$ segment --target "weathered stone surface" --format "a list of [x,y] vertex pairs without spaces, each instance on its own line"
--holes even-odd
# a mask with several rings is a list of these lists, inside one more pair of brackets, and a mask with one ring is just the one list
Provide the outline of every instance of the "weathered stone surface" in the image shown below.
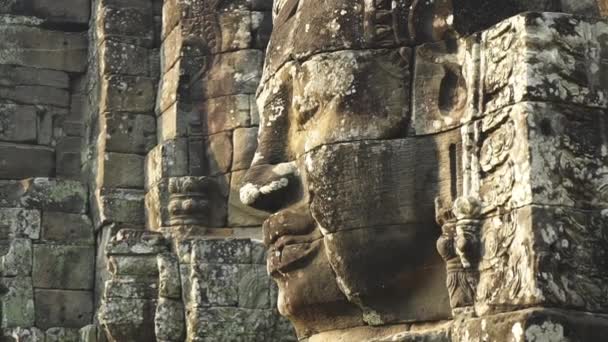
[[100,155],[98,160],[99,170],[97,176],[97,183],[98,187],[119,188],[130,189],[128,188],[144,189],[144,167],[145,157],[140,155],[109,152]]
[[100,112],[124,111],[135,113],[152,113],[154,108],[154,102],[156,90],[156,83],[155,79],[139,76],[113,75],[102,77],[101,84]]
[[213,175],[224,174],[230,171],[232,163],[233,149],[232,134],[229,132],[224,132],[209,136],[204,141],[204,148],[206,152],[207,170],[209,175]]
[[144,155],[155,146],[156,140],[156,123],[153,116],[116,112],[103,114],[100,121],[101,125],[100,130],[103,134],[105,151],[110,152],[115,152],[137,154]]
[[188,100],[187,86],[185,87],[188,76],[182,73],[181,67],[179,63],[174,65],[171,69],[167,70],[161,78],[158,88],[158,92],[156,98],[155,112],[159,115],[166,110],[177,101],[182,100]]
[[241,267],[238,282],[238,303],[239,307],[254,309],[270,309],[270,280],[268,277],[265,265],[254,265],[245,265]]
[[146,158],[146,170],[145,174],[146,180],[146,187],[148,188],[157,183],[163,178],[185,176],[188,174],[188,147],[186,139],[177,139],[161,143],[152,149],[148,154]]
[[34,326],[34,294],[32,286],[32,279],[28,277],[15,277],[13,278],[0,278],[0,284],[2,287],[2,296],[0,296],[0,303],[2,311],[2,318],[1,322],[3,330],[6,328],[23,327],[29,327]]
[[561,311],[550,309],[527,309],[529,310],[515,311],[510,313],[473,319],[455,324],[452,329],[450,341],[463,342],[468,340],[484,338],[489,340],[504,341],[510,340],[527,342],[547,340],[552,341],[588,341],[601,340],[608,329],[608,323],[605,317],[591,314],[572,311]]
[[13,328],[3,329],[2,333],[2,337],[7,339],[11,342],[15,341],[34,342],[45,342],[45,336],[44,332],[39,329],[34,327],[28,328],[16,327],[18,328]]
[[99,46],[99,69],[100,73],[105,75],[116,74],[140,76],[149,76],[150,72],[150,66],[148,63],[148,58],[149,50],[143,47],[136,45],[124,43],[116,39],[108,38]]
[[188,312],[187,320],[189,321],[188,330],[189,336],[197,336],[199,341],[219,341],[233,339],[237,339],[243,341],[261,341],[266,340],[266,333],[270,331],[272,310],[256,310],[226,307],[224,308],[198,308]]
[[55,172],[55,154],[52,148],[40,146],[5,143],[0,143],[0,175],[0,179],[20,179],[32,177],[46,177],[53,176]]
[[192,86],[192,93],[194,98],[198,98],[207,99],[224,96],[240,94],[255,94],[261,75],[261,68],[263,61],[263,53],[259,50],[250,49],[223,53],[218,55],[213,58],[212,64],[200,80],[195,80]]
[[67,73],[61,71],[19,66],[15,65],[0,65],[0,86],[4,86],[8,87],[13,86],[20,86],[29,85],[44,86],[64,89],[69,88],[69,77]]
[[[116,38],[122,41],[141,46],[150,47],[153,41],[152,18],[151,12],[145,8],[139,8],[131,3],[129,7],[124,7],[124,3],[116,3],[100,7],[95,19],[96,34],[97,41],[103,41],[109,38]],[[149,7],[149,1],[145,4]]]
[[55,328],[50,328],[46,330],[45,337],[45,342],[79,342],[79,337],[80,337],[78,329],[69,329],[58,327],[53,327]]
[[250,167],[257,147],[257,139],[258,127],[253,127],[249,128],[243,128],[234,130],[233,135],[233,146],[232,169],[233,171],[247,169]]
[[91,207],[94,211],[93,219],[96,228],[107,222],[124,223],[141,226],[145,223],[144,200],[144,193],[142,190],[130,189],[112,189],[104,188],[96,191],[95,198],[95,204]]
[[105,301],[110,301],[114,298],[135,299],[156,299],[158,296],[158,284],[154,282],[146,282],[136,281],[132,279],[125,280],[117,279],[107,280],[105,284],[104,295]]
[[167,341],[173,341],[180,342],[184,340],[185,332],[184,307],[181,301],[164,298],[160,298],[157,305],[155,317],[155,333],[158,340]]
[[217,240],[198,240],[193,242],[192,251],[192,262],[197,263],[224,264],[251,264],[251,241],[247,239],[221,239]]
[[23,238],[23,237],[35,240],[40,237],[40,227],[41,221],[40,216],[40,212],[36,210],[28,210],[17,208],[0,208],[0,220],[2,227],[0,230],[0,239],[7,240],[13,238]]
[[[93,293],[90,291],[76,291],[58,290],[36,289],[35,292],[36,314],[36,325],[42,329],[46,329],[54,327],[79,328],[90,323],[93,317],[94,310],[93,303]],[[75,330],[72,334],[78,335]],[[64,341],[59,338],[58,341]]]
[[70,33],[57,31],[45,30],[40,28],[18,25],[8,25],[0,23],[0,36],[5,37],[0,44],[0,64],[9,64],[64,71],[71,72],[83,72],[86,67],[87,40],[85,34],[79,33]]
[[32,273],[32,261],[33,253],[31,240],[24,238],[11,238],[9,243],[8,250],[5,254],[0,257],[0,274],[7,277],[22,276],[30,276]]
[[0,104],[0,140],[5,141],[21,143],[29,143],[36,142],[37,138],[37,121],[36,110],[34,106],[11,104]]
[[105,331],[106,335],[110,340],[119,341],[128,340],[136,336],[136,341],[155,341],[154,330],[154,318],[156,303],[154,301],[143,299],[117,299],[107,303],[100,309],[99,316],[99,322]]
[[73,290],[88,290],[93,289],[94,275],[95,250],[90,246],[41,245],[34,245],[33,252],[33,283],[35,287],[40,288],[68,289]]
[[248,95],[234,95],[210,99],[204,102],[200,107],[203,134],[208,135],[215,134],[224,131],[232,130],[241,127],[247,127],[252,125],[250,100]]
[[67,90],[43,86],[13,86],[11,87],[0,87],[0,98],[16,102],[17,103],[39,105],[49,105],[61,107],[69,107],[69,93]]
[[41,236],[42,240],[50,242],[65,244],[95,245],[94,228],[88,216],[80,214],[73,214],[49,211],[45,211],[42,215],[42,232]]
[[563,14],[545,13],[531,13],[514,17],[483,33],[484,62],[486,66],[483,79],[484,91],[483,102],[488,112],[521,101],[544,101],[576,104],[586,106],[607,108],[608,104],[607,85],[605,81],[605,62],[600,56],[604,54],[607,48],[606,43],[605,21],[586,20]]
[[84,327],[83,327],[79,330],[80,342],[98,342],[97,338],[98,330],[96,325],[91,324]]
[[106,248],[108,255],[144,255],[153,256],[167,251],[168,247],[167,241],[160,234],[143,230],[125,228],[118,231],[115,236],[113,236]]
[[39,178],[30,178],[19,182],[6,182],[3,186],[4,190],[0,192],[0,202],[10,207],[21,207],[65,212],[70,213],[84,213],[86,209],[86,201],[87,191],[81,182],[61,179]]
[[179,102],[175,102],[158,117],[158,140],[162,142],[176,139],[181,137],[190,136],[198,133],[199,135],[201,129],[200,118],[198,112],[192,109],[192,106]]
[[74,179],[81,179],[81,152],[83,145],[83,137],[61,137],[56,144],[56,163],[57,167],[56,174],[57,177]]
[[109,256],[108,268],[114,277],[121,276],[128,276],[145,279],[150,277],[154,277],[158,276],[158,269],[156,261],[156,256],[142,255],[123,255],[119,256]]
[[157,257],[157,262],[159,273],[159,297],[174,299],[179,299],[181,294],[181,289],[179,269],[179,264],[177,258],[171,254],[159,254]]

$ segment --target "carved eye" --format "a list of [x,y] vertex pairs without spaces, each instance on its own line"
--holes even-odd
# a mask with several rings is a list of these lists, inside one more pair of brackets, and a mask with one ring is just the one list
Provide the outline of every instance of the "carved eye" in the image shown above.
[[297,122],[300,127],[305,125],[319,110],[320,106],[318,99],[310,97],[295,96],[293,100],[293,106],[296,116]]

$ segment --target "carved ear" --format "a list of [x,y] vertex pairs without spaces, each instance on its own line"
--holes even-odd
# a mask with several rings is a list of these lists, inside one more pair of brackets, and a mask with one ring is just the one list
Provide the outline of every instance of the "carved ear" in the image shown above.
[[409,29],[411,40],[415,42],[422,42],[437,41],[445,39],[454,34],[453,25],[452,27],[454,10],[452,0],[438,0],[434,1],[420,0],[415,0],[411,7],[408,20]]

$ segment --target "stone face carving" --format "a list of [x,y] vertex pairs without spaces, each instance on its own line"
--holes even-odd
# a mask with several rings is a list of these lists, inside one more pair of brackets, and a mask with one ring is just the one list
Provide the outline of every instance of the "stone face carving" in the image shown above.
[[[577,5],[567,1],[506,1],[498,5],[488,1],[310,1],[284,0],[274,3],[274,26],[257,98],[260,115],[259,143],[252,166],[241,182],[240,201],[254,208],[272,213],[264,223],[264,241],[269,250],[267,268],[279,286],[278,308],[295,326],[299,336],[313,341],[361,339],[373,330],[377,341],[388,336],[388,325],[445,320],[454,315],[465,319],[538,305],[553,305],[602,310],[601,287],[591,277],[582,283],[590,284],[575,301],[570,279],[555,280],[554,263],[549,262],[557,247],[553,232],[538,232],[548,220],[569,220],[559,232],[568,235],[577,210],[600,210],[603,203],[603,138],[601,114],[607,106],[603,72],[604,22],[561,14],[533,13],[509,17],[528,10],[569,12],[593,16],[603,9],[598,1]],[[467,325],[454,325],[455,337],[463,335]],[[577,255],[591,269],[592,254]],[[434,196],[437,200],[437,228],[432,213]],[[587,106],[578,116],[574,106]],[[589,240],[602,245],[599,235]],[[567,263],[560,252],[557,263]]]

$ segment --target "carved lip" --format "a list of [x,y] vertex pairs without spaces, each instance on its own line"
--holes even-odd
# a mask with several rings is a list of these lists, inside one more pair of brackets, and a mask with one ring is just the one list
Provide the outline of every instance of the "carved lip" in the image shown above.
[[[267,262],[268,271],[271,275],[275,276],[279,274],[286,273],[306,266],[311,259],[315,257],[320,248],[322,242],[322,237],[315,240],[310,241],[309,236],[284,236],[283,241],[289,240],[291,242],[279,245],[278,247],[275,243],[268,251]],[[305,239],[303,238],[308,238],[308,242],[295,242]]]

